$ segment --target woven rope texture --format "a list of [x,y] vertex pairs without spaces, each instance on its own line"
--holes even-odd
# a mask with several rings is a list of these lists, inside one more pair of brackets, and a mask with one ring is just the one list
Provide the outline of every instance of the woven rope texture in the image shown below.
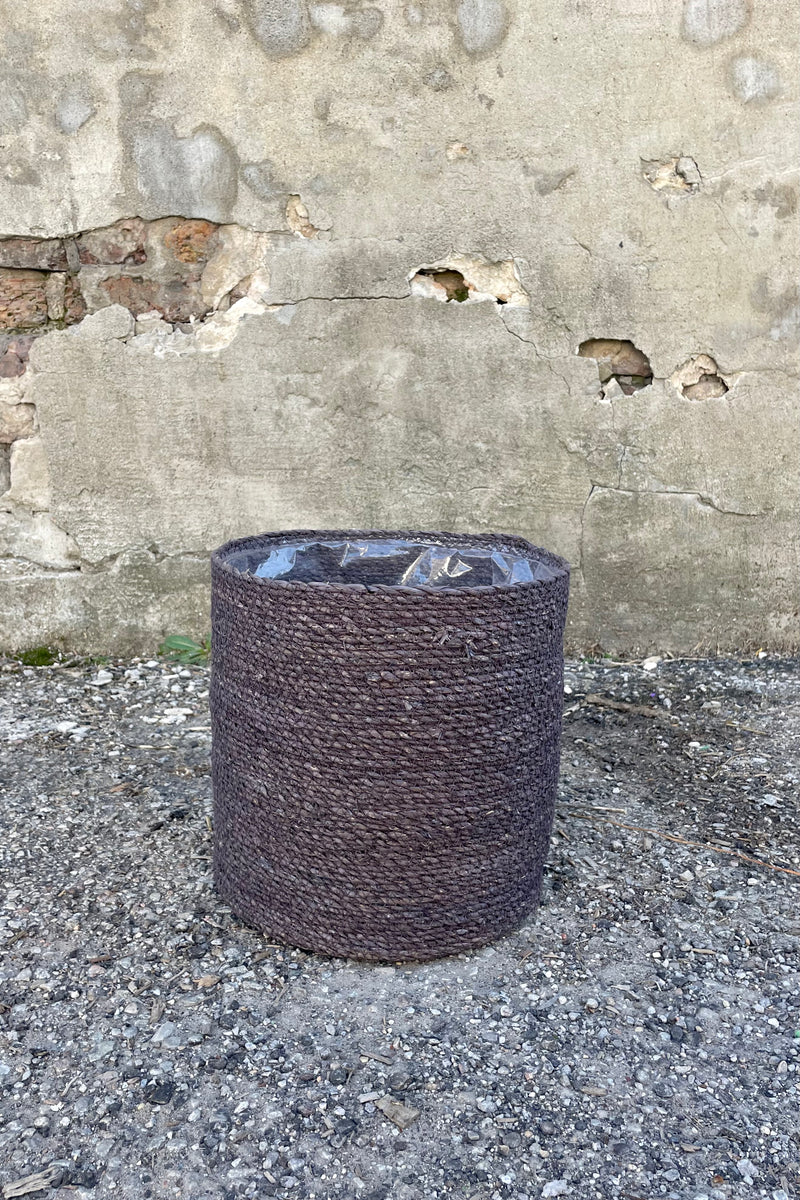
[[[289,944],[348,957],[397,961],[435,958],[477,946],[514,929],[537,903],[552,822],[558,772],[563,682],[562,644],[570,575],[564,561],[516,537],[362,531],[294,531],[230,542],[212,555],[212,758],[214,797],[214,871],[217,888],[238,916]],[[289,541],[401,538],[455,547],[484,546],[528,555],[551,566],[555,578],[534,583],[476,588],[364,586],[263,579],[233,569],[227,559],[243,550],[268,552]]]

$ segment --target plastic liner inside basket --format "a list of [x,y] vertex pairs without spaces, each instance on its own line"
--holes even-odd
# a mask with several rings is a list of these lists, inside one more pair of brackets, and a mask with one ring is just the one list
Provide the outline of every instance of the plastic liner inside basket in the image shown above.
[[512,585],[554,579],[557,573],[545,562],[500,548],[463,546],[457,547],[399,539],[386,540],[289,542],[277,546],[265,557],[263,551],[238,551],[228,558],[229,565],[238,571],[266,579],[343,584],[458,587]]

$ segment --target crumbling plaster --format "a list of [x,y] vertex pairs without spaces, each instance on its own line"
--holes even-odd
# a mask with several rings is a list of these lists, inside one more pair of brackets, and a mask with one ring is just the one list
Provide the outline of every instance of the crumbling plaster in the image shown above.
[[[2,5],[6,84],[0,96],[0,237],[90,239],[123,219],[147,227],[144,263],[58,268],[81,294],[88,316],[58,317],[64,283],[48,283],[46,323],[0,386],[7,452],[0,501],[0,642],[9,649],[50,641],[83,649],[144,647],[164,632],[207,625],[207,551],[225,537],[265,527],[360,525],[515,530],[561,552],[574,564],[570,643],[619,651],[797,644],[797,199],[795,51],[779,7],[762,0],[687,0],[682,4],[572,0],[548,11],[512,0],[307,4],[302,0],[219,0],[218,5],[110,0],[87,11],[74,0],[49,0],[44,8]],[[630,395],[599,381],[597,364],[576,354],[591,338],[629,341],[650,360],[652,381]],[[177,279],[161,246],[177,219],[213,224],[212,250]],[[436,270],[462,272],[466,297],[437,284]]]

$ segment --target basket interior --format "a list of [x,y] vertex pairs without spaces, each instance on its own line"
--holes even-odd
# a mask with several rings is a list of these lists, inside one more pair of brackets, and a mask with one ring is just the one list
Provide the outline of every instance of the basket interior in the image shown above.
[[226,562],[235,570],[261,578],[314,583],[446,587],[505,586],[554,579],[559,572],[534,554],[527,555],[499,547],[459,545],[451,546],[416,540],[388,538],[338,541],[288,540],[272,547],[244,549],[231,553]]

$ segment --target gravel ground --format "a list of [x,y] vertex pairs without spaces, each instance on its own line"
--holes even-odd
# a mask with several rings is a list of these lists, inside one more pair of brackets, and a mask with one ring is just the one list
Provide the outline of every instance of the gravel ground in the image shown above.
[[510,1200],[556,1196],[688,1200],[793,1196],[800,1172],[800,845],[797,792],[800,769],[800,662],[763,659],[568,664],[562,786],[542,909],[520,932],[482,951],[426,965],[358,965],[275,946],[233,918],[211,887],[208,672],[154,661],[28,668],[6,661],[0,673],[0,774],[3,783],[0,933],[0,1178],[4,1197],[25,1193],[20,1178],[35,1173],[43,1200],[261,1197]]

